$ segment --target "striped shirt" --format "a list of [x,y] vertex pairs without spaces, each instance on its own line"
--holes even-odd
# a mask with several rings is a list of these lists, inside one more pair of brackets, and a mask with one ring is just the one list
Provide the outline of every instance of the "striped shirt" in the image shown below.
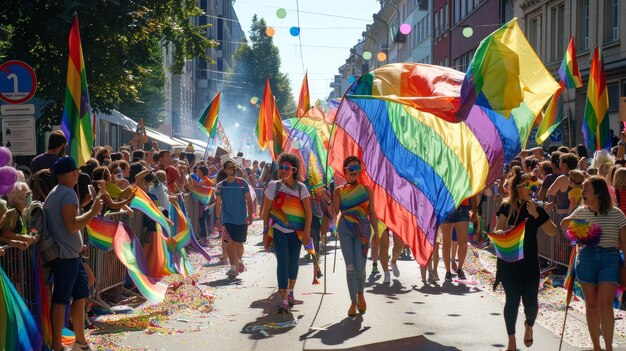
[[570,216],[571,219],[585,220],[600,226],[602,230],[598,246],[605,248],[617,248],[619,239],[619,230],[626,226],[626,217],[623,212],[616,207],[609,209],[607,214],[597,214],[586,207],[580,206],[574,210],[574,211]]

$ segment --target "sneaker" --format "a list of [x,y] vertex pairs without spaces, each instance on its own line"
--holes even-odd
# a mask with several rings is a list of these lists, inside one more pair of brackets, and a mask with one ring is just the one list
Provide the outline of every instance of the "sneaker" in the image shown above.
[[458,269],[457,272],[457,276],[459,280],[466,280],[466,276],[464,272],[462,271],[464,270]]
[[90,351],[92,350],[89,345],[90,344],[81,344],[77,342],[74,342],[71,348],[71,351]]
[[451,272],[446,272],[445,279],[446,281],[450,281],[452,280],[452,276]]
[[278,313],[281,314],[285,314],[289,313],[289,306],[290,305],[281,303],[278,307]]
[[386,272],[384,272],[384,278],[383,283],[390,283],[390,272],[388,271]]
[[243,273],[245,270],[245,266],[243,262],[239,262],[238,269],[238,273]]
[[374,275],[379,274],[378,266],[377,265],[373,265],[371,274]]
[[238,274],[238,272],[231,268],[232,269],[229,269],[226,273],[226,275],[233,278],[237,276]]
[[400,276],[400,272],[396,263],[392,262],[391,261],[391,266],[393,273],[395,277],[399,277]]

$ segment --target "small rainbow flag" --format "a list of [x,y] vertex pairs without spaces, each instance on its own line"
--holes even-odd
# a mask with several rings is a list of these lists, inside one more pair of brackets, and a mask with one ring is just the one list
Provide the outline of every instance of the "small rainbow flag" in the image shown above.
[[524,258],[524,242],[525,228],[526,220],[513,228],[505,232],[505,235],[498,235],[491,233],[487,234],[493,243],[496,251],[496,255],[501,259],[507,262],[516,262]]
[[602,149],[611,149],[611,142],[609,120],[609,100],[605,73],[602,54],[597,46],[595,49],[590,71],[586,101],[583,120],[583,134],[586,147],[591,152]]
[[217,128],[216,129],[219,112],[221,92],[218,92],[212,101],[207,107],[200,118],[198,122],[201,127],[201,129],[209,138],[213,138],[215,136]]
[[577,63],[576,51],[574,41],[573,34],[570,38],[568,47],[563,59],[560,67],[558,71],[561,81],[565,83],[565,84],[568,89],[573,88],[582,88],[582,80],[580,72]]
[[109,251],[113,244],[113,240],[118,228],[119,222],[110,220],[100,217],[95,217],[86,225],[87,238],[90,245],[104,251]]
[[134,187],[133,190],[135,196],[131,202],[130,207],[140,211],[163,227],[163,228],[169,235],[169,224],[166,218],[163,213],[150,197],[139,187]]
[[571,253],[568,268],[563,285],[567,292],[566,300],[566,304],[569,305],[572,295],[574,286],[575,278],[575,271],[574,266],[576,257],[578,250],[578,245],[574,245]]
[[193,184],[191,191],[191,196],[200,202],[204,205],[209,205],[211,198],[213,194],[213,189],[209,187],[202,186]]

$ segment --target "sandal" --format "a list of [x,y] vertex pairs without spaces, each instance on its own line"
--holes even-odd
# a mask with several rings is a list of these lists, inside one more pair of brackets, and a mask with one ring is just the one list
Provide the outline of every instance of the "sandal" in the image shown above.
[[357,315],[356,310],[356,304],[352,303],[354,304],[351,304],[349,309],[348,311],[348,315],[349,317],[353,317]]
[[[524,345],[527,347],[533,346],[532,345],[534,341],[532,337],[529,339],[524,338]],[[526,321],[524,322],[525,328],[530,327],[532,331],[532,327],[527,325]],[[525,329],[525,333],[526,335],[526,331]]]
[[360,314],[365,314],[367,307],[366,302],[364,298],[362,299],[358,298],[357,308]]

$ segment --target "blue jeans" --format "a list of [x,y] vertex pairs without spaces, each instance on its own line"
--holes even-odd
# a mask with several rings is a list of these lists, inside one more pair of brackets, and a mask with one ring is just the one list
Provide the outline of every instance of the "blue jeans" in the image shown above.
[[619,252],[617,248],[587,247],[583,247],[578,253],[575,264],[576,276],[577,280],[582,283],[586,283],[596,285],[601,282],[611,282],[619,285],[620,279]]
[[300,253],[302,244],[295,232],[284,233],[279,230],[274,228],[273,231],[273,238],[277,263],[277,277],[279,289],[288,289],[288,280],[296,280],[298,274]]
[[[348,228],[346,221],[342,218],[339,222],[338,230],[341,249],[346,266],[346,274],[349,293],[352,303],[357,303],[357,293],[363,293],[366,276],[366,264],[367,256],[363,254],[364,245],[369,246],[369,240],[365,245],[361,237]],[[364,223],[359,223],[362,231],[365,232],[366,227],[368,235],[370,225],[368,221]]]

